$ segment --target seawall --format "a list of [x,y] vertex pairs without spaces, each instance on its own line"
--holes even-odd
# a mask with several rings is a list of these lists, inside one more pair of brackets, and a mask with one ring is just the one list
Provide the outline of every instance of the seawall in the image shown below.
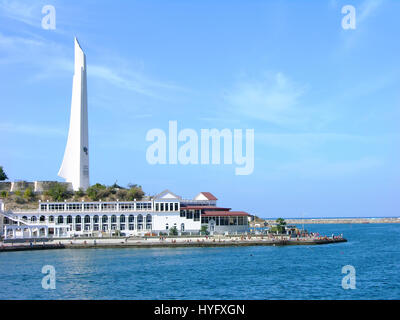
[[56,244],[13,244],[15,245],[7,244],[0,247],[0,252],[32,250],[65,249],[77,249],[116,248],[171,248],[194,247],[217,247],[262,246],[274,246],[297,245],[317,245],[347,242],[346,239],[338,237],[321,237],[321,238],[277,239],[247,239],[243,240],[231,239],[197,239],[194,241],[186,239],[150,240],[143,240],[126,241],[123,239],[117,239],[120,241],[101,241],[101,239],[85,240],[61,241]]

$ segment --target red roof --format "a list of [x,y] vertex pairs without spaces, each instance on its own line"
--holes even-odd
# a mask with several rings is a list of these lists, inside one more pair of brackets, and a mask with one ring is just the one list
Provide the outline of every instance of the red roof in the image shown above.
[[181,210],[188,209],[192,210],[195,209],[200,209],[217,210],[228,211],[232,208],[225,208],[213,206],[194,206],[190,205],[188,206],[181,206]]
[[201,192],[201,194],[202,194],[209,200],[218,200],[214,195],[209,192]]
[[249,214],[245,212],[241,211],[205,211],[203,215],[202,213],[202,217],[217,216],[249,216]]

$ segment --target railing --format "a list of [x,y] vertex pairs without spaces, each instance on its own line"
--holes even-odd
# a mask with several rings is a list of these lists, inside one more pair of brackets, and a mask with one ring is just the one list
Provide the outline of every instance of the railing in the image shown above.
[[15,222],[18,222],[28,226],[39,226],[44,225],[42,226],[47,226],[50,224],[44,221],[37,221],[35,222],[26,220],[9,212],[5,211],[1,213],[7,218]]

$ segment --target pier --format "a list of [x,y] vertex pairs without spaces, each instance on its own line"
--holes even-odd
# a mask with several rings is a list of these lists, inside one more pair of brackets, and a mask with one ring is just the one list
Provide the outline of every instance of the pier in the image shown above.
[[65,248],[65,246],[61,244],[23,244],[19,243],[17,244],[2,244],[0,247],[0,252],[20,251],[41,250],[61,249]]
[[46,243],[16,243],[6,242],[0,244],[0,252],[32,250],[64,249],[113,248],[167,248],[190,247],[221,247],[244,246],[274,246],[297,245],[317,245],[347,242],[347,240],[339,236],[327,237],[314,237],[292,238],[284,236],[268,237],[263,236],[233,237],[224,237],[190,237],[160,238],[156,237],[134,238],[113,238],[105,239],[101,238],[73,239],[57,239],[57,241],[50,241]]

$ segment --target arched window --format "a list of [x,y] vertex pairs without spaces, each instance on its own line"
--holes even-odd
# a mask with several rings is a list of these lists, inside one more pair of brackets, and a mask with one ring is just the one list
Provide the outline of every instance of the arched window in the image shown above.
[[111,218],[111,223],[116,223],[116,215],[112,215]]
[[45,216],[44,215],[40,216],[40,220],[39,218],[40,222],[44,222],[45,220]]
[[36,216],[32,216],[31,218],[31,222],[36,222],[37,221],[37,217]]
[[22,219],[23,220],[27,221],[27,219],[28,221],[27,216],[23,216]]
[[95,215],[93,218],[93,222],[96,223],[100,222],[99,221],[99,219],[98,215]]
[[102,223],[107,223],[108,221],[108,216],[107,215],[103,215],[102,218]]
[[84,222],[88,224],[89,222],[90,224],[90,216],[89,215],[85,215],[84,220]]
[[49,216],[49,222],[53,223],[54,221],[54,216]]
[[123,215],[120,216],[120,221],[121,223],[125,223],[125,216]]
[[146,228],[147,230],[151,230],[152,228],[152,218],[151,214],[147,214],[146,217]]
[[134,221],[134,216],[133,215],[129,215],[128,221],[130,222],[128,223],[133,223]]
[[75,223],[79,224],[80,222],[81,224],[81,216],[79,215],[78,214],[75,218]]
[[58,216],[57,221],[58,224],[63,224],[64,220],[63,216],[59,215],[61,216]]
[[73,216],[69,215],[67,217],[67,224],[72,224],[72,217]]
[[142,230],[143,228],[143,217],[140,213],[137,217],[137,228],[138,230]]

